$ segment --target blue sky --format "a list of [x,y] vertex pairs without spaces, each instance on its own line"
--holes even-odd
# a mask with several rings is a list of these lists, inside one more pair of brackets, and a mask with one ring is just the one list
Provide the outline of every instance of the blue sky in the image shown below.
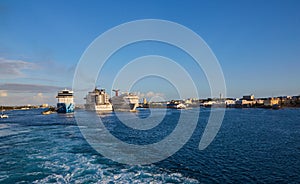
[[[45,1],[31,1],[1,0],[0,8],[0,104],[16,104],[55,103],[55,94],[58,89],[72,86],[72,81],[75,68],[82,54],[92,41],[107,30],[125,22],[142,19],[163,19],[179,23],[194,31],[204,39],[218,59],[223,70],[227,87],[227,97],[240,97],[245,94],[252,93],[259,97],[282,95],[300,95],[299,77],[300,59],[300,2],[296,0],[278,1],[274,0],[216,1],[75,1]],[[173,59],[188,70],[191,75],[196,79],[200,97],[209,97],[208,85],[204,75],[196,69],[185,54],[170,46],[154,43],[142,43],[124,48],[110,59],[104,69],[103,74],[98,81],[98,85],[110,90],[109,82],[114,74],[125,64],[136,57],[148,54],[164,55]],[[179,97],[173,91],[172,85],[166,84],[164,80],[152,77],[138,82],[132,90],[139,91],[145,95],[149,92],[163,94],[168,99]]]

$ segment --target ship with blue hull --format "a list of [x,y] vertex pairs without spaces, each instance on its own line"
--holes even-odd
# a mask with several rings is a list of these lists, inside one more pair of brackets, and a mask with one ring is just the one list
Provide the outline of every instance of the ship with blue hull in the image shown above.
[[60,113],[70,113],[74,112],[75,107],[74,102],[73,91],[72,91],[65,89],[66,90],[59,91],[57,96],[56,98],[58,99],[57,108],[57,112]]

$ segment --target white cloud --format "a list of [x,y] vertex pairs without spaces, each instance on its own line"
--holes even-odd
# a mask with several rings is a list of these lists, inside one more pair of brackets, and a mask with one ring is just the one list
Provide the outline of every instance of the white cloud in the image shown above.
[[8,83],[4,84],[0,84],[0,98],[1,104],[10,105],[18,105],[35,104],[39,105],[40,104],[46,103],[50,104],[54,104],[56,103],[56,99],[55,97],[58,91],[62,89],[62,87],[54,86],[39,85],[33,84],[21,84]]
[[44,96],[43,93],[37,93],[36,95],[32,97],[34,99],[32,101],[36,104],[42,104],[48,101],[48,97]]
[[16,93],[55,93],[60,90],[62,89],[62,87],[45,85],[29,84],[11,83],[6,83],[4,84],[0,84],[0,89],[2,89],[2,91]]
[[35,96],[38,98],[43,98],[43,93],[39,93]]
[[40,105],[46,103],[50,104],[51,105],[55,105],[56,103],[56,101],[55,94],[36,93],[34,94],[24,94],[20,95],[15,93],[9,93],[9,96],[5,98],[1,98],[1,103],[0,105],[25,105],[29,104],[34,105]]
[[0,90],[0,97],[7,97],[8,95],[7,91],[5,90]]
[[32,70],[38,67],[33,63],[28,62],[20,60],[9,60],[11,59],[0,58],[0,79],[13,79],[23,77],[25,76],[24,71],[25,70]]
[[140,99],[146,98],[149,101],[163,101],[164,98],[165,100],[165,95],[162,93],[150,91],[146,93],[137,92],[136,95],[139,96]]
[[146,97],[150,98],[155,97],[162,97],[166,96],[162,93],[158,93],[151,91],[147,93],[146,92]]

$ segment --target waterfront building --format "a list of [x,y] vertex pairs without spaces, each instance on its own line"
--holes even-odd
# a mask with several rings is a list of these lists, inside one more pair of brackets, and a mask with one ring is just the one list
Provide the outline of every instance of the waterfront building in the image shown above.
[[228,99],[226,99],[225,102],[226,106],[232,106],[236,104],[236,100]]
[[264,105],[264,100],[262,99],[256,99],[256,105]]
[[184,100],[184,103],[187,104],[192,104],[192,99],[188,99]]
[[300,95],[296,96],[293,96],[292,99],[294,102],[299,101],[300,101]]
[[273,98],[268,98],[268,99],[264,101],[264,106],[270,106],[279,105],[279,98],[275,98],[271,97]]
[[139,108],[149,108],[149,103],[148,103],[146,98],[143,98],[143,102],[141,103],[139,103]]
[[243,96],[243,100],[253,101],[255,99],[253,94],[249,95],[245,95]]
[[145,98],[143,98],[143,104],[147,104],[147,99]]
[[237,101],[236,102],[236,107],[251,107],[256,104],[256,101],[252,100],[249,100],[241,99]]
[[200,106],[208,107],[211,106],[217,102],[214,101],[204,101],[206,102],[200,103]]
[[47,108],[49,106],[46,102],[45,104],[43,104],[39,107],[43,108]]
[[292,103],[292,97],[290,96],[282,96],[278,97],[279,99],[279,104],[283,106],[290,106]]

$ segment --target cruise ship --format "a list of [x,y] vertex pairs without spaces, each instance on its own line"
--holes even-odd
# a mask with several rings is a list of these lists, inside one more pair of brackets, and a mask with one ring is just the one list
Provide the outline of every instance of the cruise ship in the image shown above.
[[139,98],[138,96],[131,93],[124,93],[120,95],[118,94],[118,90],[114,90],[116,93],[116,95],[110,99],[110,100],[112,104],[114,112],[115,111],[129,111],[134,112],[139,105]]
[[109,96],[105,91],[104,89],[98,90],[100,89],[95,88],[92,92],[88,92],[87,96],[84,99],[86,100],[85,107],[86,110],[99,111],[112,111],[113,109],[112,105],[109,101]]
[[57,112],[60,113],[69,113],[74,112],[74,108],[75,108],[74,102],[73,91],[72,91],[65,89],[63,90],[58,92],[58,94],[56,98],[58,99],[57,108]]

